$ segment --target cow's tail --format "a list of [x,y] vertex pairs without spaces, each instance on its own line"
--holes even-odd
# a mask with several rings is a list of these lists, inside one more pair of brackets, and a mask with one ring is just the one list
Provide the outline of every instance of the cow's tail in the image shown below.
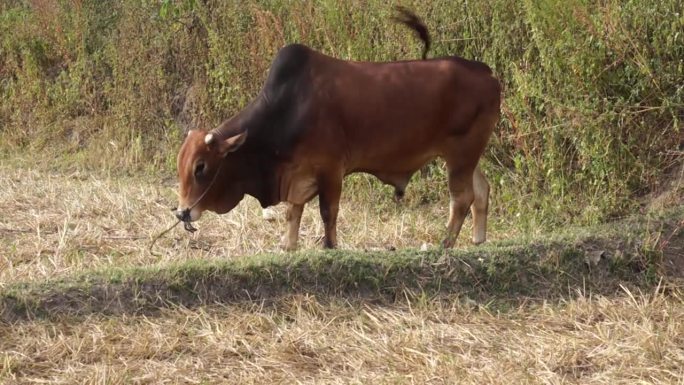
[[397,15],[393,17],[393,20],[397,22],[405,25],[414,31],[423,42],[424,46],[422,57],[423,61],[427,58],[427,54],[431,46],[431,39],[426,26],[417,15],[408,9],[402,6],[396,6]]

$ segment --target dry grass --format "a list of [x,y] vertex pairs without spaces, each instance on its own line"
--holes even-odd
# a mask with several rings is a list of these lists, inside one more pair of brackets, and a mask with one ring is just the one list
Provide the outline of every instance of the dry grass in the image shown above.
[[[152,238],[175,221],[169,209],[177,203],[174,179],[161,183],[158,179],[137,177],[116,178],[96,177],[78,170],[68,175],[15,167],[0,164],[0,205],[6,212],[0,219],[0,288],[12,281],[36,281],[73,274],[81,270],[114,266],[145,266],[198,259],[227,258],[279,250],[280,237],[285,232],[284,207],[277,208],[281,214],[274,222],[264,221],[258,202],[249,196],[230,214],[219,216],[209,213],[197,223],[200,231],[191,236],[179,226],[156,244],[155,250],[160,256],[152,255],[146,250]],[[349,193],[341,208],[338,231],[341,248],[355,250],[420,247],[425,243],[437,245],[443,235],[448,203],[446,196],[438,203],[418,205],[410,202],[398,207],[392,202],[390,189],[386,189],[375,196],[351,201]],[[300,249],[319,249],[323,230],[316,201],[311,203],[305,211],[301,226]],[[469,244],[470,228],[467,222],[460,240],[462,246]],[[409,189],[407,199],[414,193]]]
[[158,317],[131,316],[113,317],[93,316],[82,319],[65,318],[60,322],[35,321],[0,327],[0,376],[4,384],[25,383],[102,384],[219,383],[252,384],[275,383],[407,383],[517,384],[522,383],[557,384],[682,384],[684,376],[684,305],[681,297],[626,292],[613,298],[582,297],[566,303],[536,307],[526,306],[499,314],[456,301],[445,299],[419,304],[408,302],[385,306],[342,302],[324,303],[311,296],[292,296],[275,307],[251,305],[166,310]]
[[[672,291],[654,290],[646,294],[626,289],[616,295],[598,296],[580,292],[570,300],[548,299],[510,309],[495,309],[454,294],[443,293],[433,298],[417,297],[402,301],[378,301],[286,293],[275,301],[216,304],[194,308],[173,307],[160,309],[154,316],[123,312],[115,316],[65,314],[0,324],[0,384],[154,384],[373,383],[410,384],[437,383],[490,384],[534,383],[547,384],[684,384],[684,301],[676,288]],[[99,178],[76,172],[69,175],[11,167],[7,164],[0,166],[0,205],[7,210],[0,220],[0,290],[21,282],[37,283],[110,267],[161,265],[187,260],[214,260],[277,249],[283,218],[273,223],[262,220],[257,202],[248,199],[229,215],[202,218],[201,231],[191,237],[178,228],[158,243],[159,257],[146,252],[149,239],[172,222],[167,207],[175,201],[172,180],[162,186],[141,178]],[[373,199],[367,197],[345,202],[340,221],[342,248],[356,249],[420,247],[423,242],[436,243],[441,235],[445,204],[407,205],[400,209],[388,204],[390,196]],[[304,249],[316,248],[321,226],[316,209],[308,209],[302,225],[302,245]],[[674,239],[668,231],[664,238]]]

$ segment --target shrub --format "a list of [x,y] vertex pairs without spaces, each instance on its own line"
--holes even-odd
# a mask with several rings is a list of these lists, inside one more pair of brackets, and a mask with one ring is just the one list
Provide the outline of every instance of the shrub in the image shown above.
[[[394,60],[419,58],[421,47],[408,31],[390,22],[392,8],[378,0],[294,2],[281,0],[256,0],[237,2],[183,0],[141,1],[48,0],[44,1],[5,1],[0,7],[0,134],[4,149],[38,149],[76,155],[89,167],[173,170],[174,158],[184,129],[213,126],[242,107],[259,91],[272,56],[286,43],[301,42],[336,57],[358,60]],[[681,121],[684,114],[684,6],[677,0],[578,1],[542,0],[469,2],[465,0],[435,0],[430,2],[406,1],[428,23],[434,39],[432,56],[458,55],[487,62],[506,85],[502,119],[482,163],[494,186],[495,209],[514,224],[531,227],[559,225],[570,222],[593,223],[624,213],[635,206],[635,198],[649,191],[682,151]],[[420,189],[443,180],[443,173],[435,172],[430,179],[418,181]]]

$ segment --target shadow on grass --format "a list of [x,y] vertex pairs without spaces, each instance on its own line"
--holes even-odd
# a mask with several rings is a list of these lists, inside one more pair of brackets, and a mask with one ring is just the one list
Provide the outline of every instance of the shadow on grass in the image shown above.
[[463,251],[449,250],[379,252],[371,253],[336,251],[257,256],[236,261],[197,261],[163,267],[115,269],[85,273],[77,277],[37,284],[16,284],[0,293],[0,320],[11,323],[29,319],[69,316],[137,314],[152,314],[163,308],[181,306],[189,308],[219,303],[227,304],[254,301],[273,303],[286,296],[299,293],[313,294],[321,298],[339,297],[354,301],[392,302],[410,292],[431,295],[455,295],[492,306],[508,306],[531,301],[555,301],[572,296],[579,292],[610,295],[622,290],[621,286],[645,289],[658,284],[662,261],[655,252],[648,252],[633,231],[613,230],[612,235],[597,236],[590,231],[581,236],[531,243],[521,241],[495,244]]

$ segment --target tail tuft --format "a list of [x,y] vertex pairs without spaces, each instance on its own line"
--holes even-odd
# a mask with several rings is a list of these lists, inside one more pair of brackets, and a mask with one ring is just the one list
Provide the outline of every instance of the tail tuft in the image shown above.
[[397,22],[405,25],[414,31],[423,42],[424,46],[422,57],[423,61],[427,58],[427,54],[431,46],[431,39],[426,26],[418,16],[407,8],[402,6],[397,6],[396,9],[398,14],[392,18]]

